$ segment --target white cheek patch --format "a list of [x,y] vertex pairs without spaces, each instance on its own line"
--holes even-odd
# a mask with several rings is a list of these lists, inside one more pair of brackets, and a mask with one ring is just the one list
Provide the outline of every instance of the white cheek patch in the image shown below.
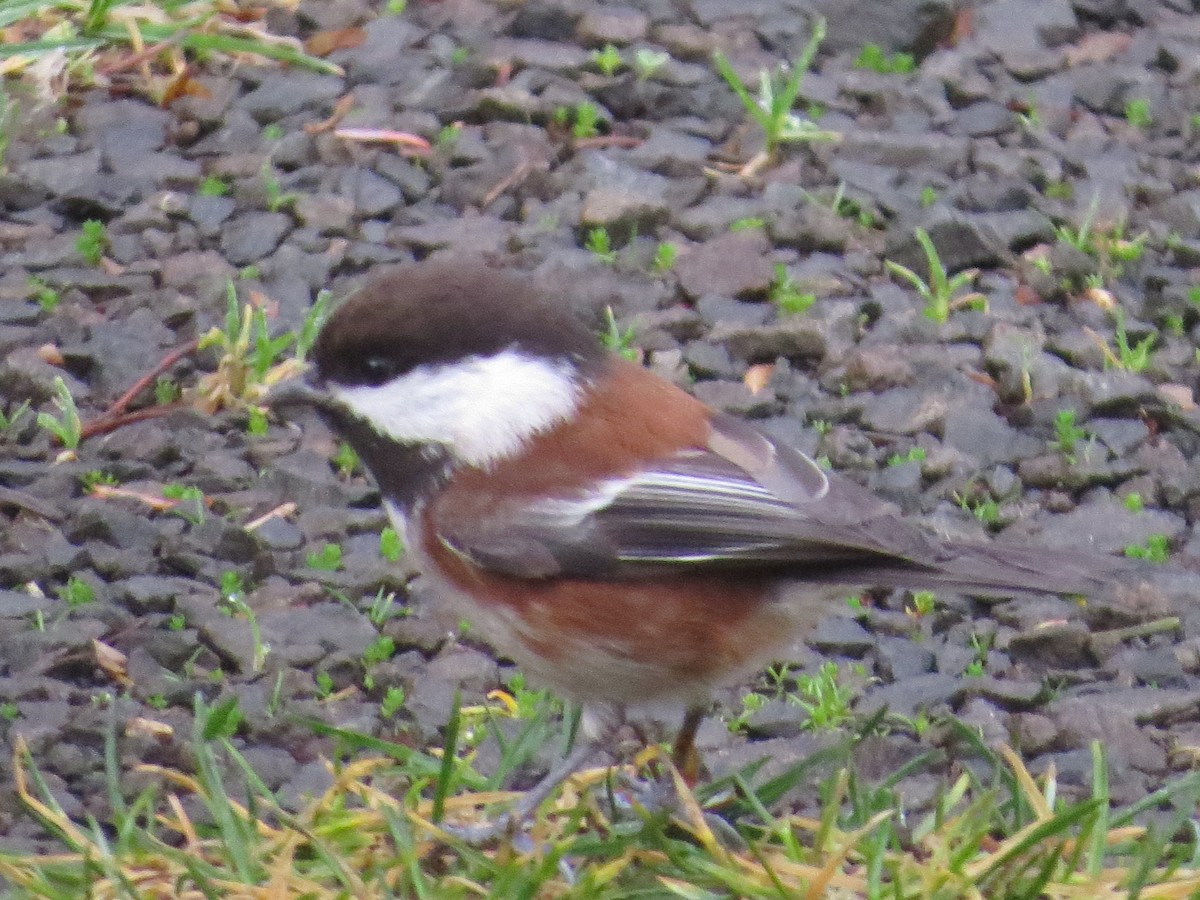
[[530,437],[551,427],[575,413],[581,389],[569,365],[531,357],[510,349],[493,356],[472,358],[460,362],[417,368],[380,386],[331,386],[330,393],[380,434],[405,443],[427,443],[445,446],[458,462],[482,468],[517,452]]

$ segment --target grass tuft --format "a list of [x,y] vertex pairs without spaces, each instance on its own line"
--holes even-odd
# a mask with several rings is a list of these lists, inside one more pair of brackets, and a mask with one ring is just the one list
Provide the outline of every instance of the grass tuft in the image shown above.
[[[196,700],[196,725],[191,741],[196,774],[144,764],[134,771],[148,786],[129,801],[121,785],[114,722],[104,750],[111,823],[72,820],[48,789],[22,736],[16,735],[13,765],[16,794],[63,849],[43,856],[0,853],[0,872],[15,897],[333,897],[646,896],[775,898],[789,896],[934,900],[960,898],[1188,897],[1200,890],[1194,810],[1200,795],[1200,773],[1190,773],[1135,805],[1112,809],[1104,748],[1093,744],[1092,789],[1084,798],[1067,799],[1052,770],[1036,779],[1013,750],[985,748],[975,731],[951,724],[957,746],[988,764],[966,767],[921,814],[906,812],[898,786],[942,756],[935,750],[876,780],[865,778],[851,763],[858,735],[810,756],[773,778],[762,778],[761,762],[693,791],[653,747],[615,773],[601,767],[578,772],[541,809],[530,833],[512,846],[471,847],[442,831],[437,823],[473,821],[488,807],[515,797],[497,788],[549,738],[557,708],[516,686],[492,706],[458,708],[442,746],[426,752],[326,726],[315,729],[372,756],[327,766],[330,786],[295,813],[283,809],[233,745],[221,708]],[[515,717],[521,705],[529,716],[504,742],[497,774],[485,779],[472,766],[481,734],[501,735],[497,720]],[[627,782],[652,766],[666,770],[667,808],[655,809],[621,799]],[[772,811],[786,795],[805,795],[819,776],[821,805],[813,814]],[[1151,808],[1161,814],[1155,829],[1134,823]]]

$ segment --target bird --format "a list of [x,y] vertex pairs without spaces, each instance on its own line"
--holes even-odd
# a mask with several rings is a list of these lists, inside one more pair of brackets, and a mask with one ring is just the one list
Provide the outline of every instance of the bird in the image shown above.
[[850,586],[949,590],[969,594],[1090,594],[1129,574],[1131,561],[1101,553],[942,538],[899,514],[872,492],[730,414],[712,409],[678,386],[604,348],[591,329],[571,312],[566,285],[550,286],[488,260],[432,258],[377,273],[330,314],[314,343],[308,374],[275,387],[266,402],[278,411],[309,406],[354,449],[379,488],[383,507],[438,599],[535,680],[595,713],[591,734],[507,815],[471,833],[485,840],[530,814],[559,783],[603,747],[628,709],[665,703],[685,711],[671,754],[677,766],[695,768],[695,736],[715,689],[762,668],[785,651],[829,609],[831,587]]

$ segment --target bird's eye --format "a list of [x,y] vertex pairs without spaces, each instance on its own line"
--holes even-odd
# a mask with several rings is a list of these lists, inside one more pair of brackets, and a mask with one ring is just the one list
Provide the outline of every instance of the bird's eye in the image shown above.
[[388,380],[394,373],[395,367],[393,361],[386,357],[380,356],[366,356],[360,362],[361,370],[364,377],[370,384],[380,384]]

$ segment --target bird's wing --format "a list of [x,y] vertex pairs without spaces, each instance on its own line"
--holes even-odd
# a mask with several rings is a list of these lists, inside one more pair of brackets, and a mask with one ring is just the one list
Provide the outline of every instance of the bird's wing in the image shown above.
[[882,564],[920,569],[936,563],[938,547],[918,530],[883,512],[880,500],[844,480],[833,481],[813,460],[732,417],[717,415],[707,447],[683,451],[633,475],[599,482],[576,494],[534,498],[527,497],[479,505],[472,515],[439,516],[435,507],[432,520],[443,543],[482,568],[500,574],[530,578],[558,576],[593,578],[618,578],[687,571],[781,567],[798,577],[823,577],[827,573]]

